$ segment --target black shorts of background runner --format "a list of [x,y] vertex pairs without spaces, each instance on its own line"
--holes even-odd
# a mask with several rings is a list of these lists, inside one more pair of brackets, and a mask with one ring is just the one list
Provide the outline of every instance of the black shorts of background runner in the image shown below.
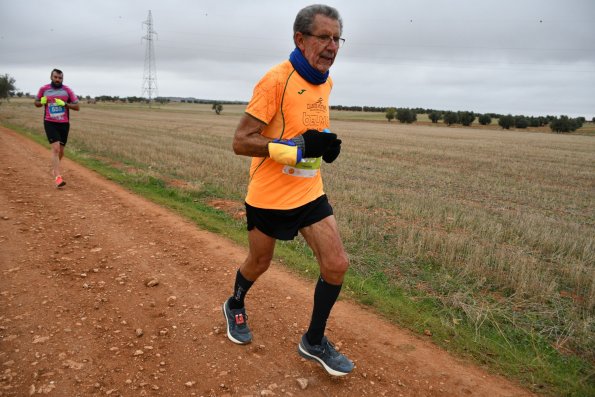
[[289,210],[280,210],[264,209],[253,207],[245,202],[247,222],[247,228],[249,231],[256,227],[259,230],[270,237],[280,240],[293,240],[298,233],[299,229],[309,226],[333,214],[333,210],[325,194],[313,201],[297,208]]
[[59,123],[44,121],[44,127],[48,141],[51,144],[55,142],[60,142],[61,145],[64,146],[66,145],[68,138],[70,123]]

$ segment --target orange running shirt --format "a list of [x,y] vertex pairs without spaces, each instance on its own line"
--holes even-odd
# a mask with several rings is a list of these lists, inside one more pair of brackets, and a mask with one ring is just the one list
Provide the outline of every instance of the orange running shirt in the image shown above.
[[[261,135],[275,139],[291,139],[311,129],[321,131],[329,126],[329,109],[328,100],[332,87],[330,76],[325,83],[318,85],[311,84],[301,77],[288,60],[270,69],[254,88],[253,96],[246,109],[247,114],[267,124]],[[324,194],[322,180],[320,172],[321,158],[307,159],[295,167],[287,166],[277,163],[269,157],[253,157],[250,170],[250,179],[246,201],[250,206],[266,209],[293,209],[311,202]]]

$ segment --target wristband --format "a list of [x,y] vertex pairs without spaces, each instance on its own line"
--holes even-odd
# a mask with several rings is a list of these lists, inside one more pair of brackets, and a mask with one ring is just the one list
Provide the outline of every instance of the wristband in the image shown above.
[[281,164],[286,165],[294,166],[302,160],[302,150],[296,143],[291,140],[275,140],[268,143],[268,147],[269,155],[273,160]]

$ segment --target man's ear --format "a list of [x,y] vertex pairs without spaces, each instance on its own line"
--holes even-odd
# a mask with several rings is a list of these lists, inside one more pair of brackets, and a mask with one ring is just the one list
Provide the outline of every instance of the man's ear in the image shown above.
[[297,48],[298,48],[303,52],[305,48],[304,37],[303,33],[301,32],[296,32],[294,35],[294,42]]

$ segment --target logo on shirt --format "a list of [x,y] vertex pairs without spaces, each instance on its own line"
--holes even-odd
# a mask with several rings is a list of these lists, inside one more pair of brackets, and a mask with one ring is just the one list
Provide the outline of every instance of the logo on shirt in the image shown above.
[[307,89],[303,89],[298,92],[299,95],[303,94],[306,90]]
[[311,129],[319,129],[323,128],[322,126],[328,125],[329,121],[328,109],[321,96],[316,102],[312,103],[306,105],[307,109],[303,112],[302,119],[302,123],[307,127]]
[[315,103],[309,104],[307,106],[308,111],[316,111],[325,112],[326,110],[326,106],[323,102],[323,98],[319,98]]

